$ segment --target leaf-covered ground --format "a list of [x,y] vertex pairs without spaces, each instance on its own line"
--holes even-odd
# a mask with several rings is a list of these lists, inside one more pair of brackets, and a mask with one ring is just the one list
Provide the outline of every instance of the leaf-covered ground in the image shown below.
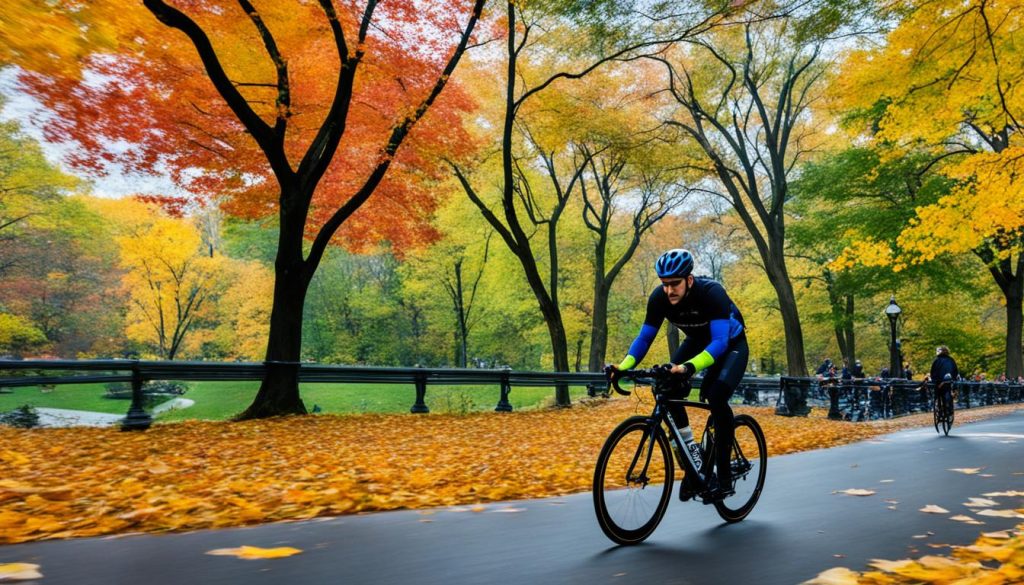
[[[589,490],[595,459],[606,436],[625,416],[649,412],[650,404],[633,397],[578,405],[567,409],[501,414],[304,416],[238,423],[190,422],[157,425],[145,432],[127,433],[112,429],[0,429],[0,544],[44,539],[220,527],[400,508],[420,508],[556,495]],[[772,408],[735,408],[754,415],[766,431],[770,455],[828,447],[916,426],[932,425],[930,413],[886,421],[847,423],[827,420],[819,410],[807,418],[774,416]],[[958,424],[1006,413],[1018,405],[958,411]]]

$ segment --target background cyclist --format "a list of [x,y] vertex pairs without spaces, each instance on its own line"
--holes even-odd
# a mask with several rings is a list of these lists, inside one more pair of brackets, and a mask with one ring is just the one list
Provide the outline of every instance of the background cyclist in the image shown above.
[[[733,413],[728,402],[745,373],[750,351],[745,337],[743,317],[720,283],[709,278],[693,276],[694,258],[688,250],[672,249],[661,255],[654,266],[661,283],[649,296],[644,323],[621,364],[609,368],[611,377],[615,378],[617,370],[631,370],[645,357],[663,322],[667,320],[685,333],[685,339],[671,357],[672,372],[687,380],[698,372],[705,371],[699,393],[710,405],[718,445],[732,445],[734,433]],[[716,460],[717,480],[712,486],[711,499],[721,499],[732,494],[732,480],[729,462],[731,448],[717,449]],[[690,424],[682,405],[669,404],[669,411],[680,430]],[[681,499],[688,499],[695,494],[691,483],[684,480],[680,494]]]
[[[941,345],[936,348],[936,356],[931,366],[929,377],[934,385],[937,398],[940,390],[948,408],[953,408],[952,395],[952,381],[957,380],[960,376],[956,362],[950,355],[948,347],[944,345]],[[950,381],[945,380],[946,374],[950,375]]]

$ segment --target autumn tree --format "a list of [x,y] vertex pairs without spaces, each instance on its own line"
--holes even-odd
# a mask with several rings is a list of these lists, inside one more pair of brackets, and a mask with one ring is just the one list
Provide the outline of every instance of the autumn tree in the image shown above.
[[593,235],[593,298],[589,361],[589,371],[600,371],[607,361],[606,356],[608,336],[608,303],[612,286],[624,267],[633,257],[644,235],[683,201],[687,190],[672,171],[670,164],[662,166],[647,164],[656,158],[650,149],[635,148],[626,150],[616,149],[589,158],[588,178],[591,185],[589,190],[585,181],[582,187],[584,205],[583,220]]
[[[119,227],[120,233],[116,239],[120,248],[120,262],[126,271],[123,281],[130,302],[127,314],[127,338],[153,346],[161,359],[173,360],[184,346],[185,339],[195,328],[211,304],[216,291],[215,275],[222,271],[223,257],[210,257],[201,244],[201,237],[195,226],[185,220],[162,215],[158,210],[145,206],[130,218],[122,215],[126,220]],[[121,208],[131,204],[121,203]]]
[[765,21],[752,18],[741,26],[719,29],[670,55],[652,57],[666,67],[669,92],[679,111],[665,121],[680,131],[680,140],[689,140],[699,145],[702,153],[686,162],[694,169],[703,171],[710,180],[704,190],[711,195],[725,199],[739,216],[757,247],[763,267],[776,293],[786,337],[788,371],[792,375],[806,375],[807,369],[799,312],[786,257],[786,202],[789,198],[789,181],[795,167],[815,149],[815,132],[808,110],[819,93],[826,66],[820,58],[826,39],[823,34],[811,34],[799,19],[785,18]]
[[[914,289],[924,282],[932,283],[930,289],[940,293],[946,287],[951,271],[919,268],[898,276],[886,268],[844,264],[836,261],[853,242],[868,236],[893,244],[917,207],[931,204],[950,192],[951,181],[933,172],[932,158],[922,151],[894,157],[892,152],[862,147],[851,147],[836,152],[804,166],[800,178],[792,184],[792,210],[796,219],[791,228],[791,254],[804,259],[814,266],[814,271],[796,275],[796,280],[813,282],[825,290],[829,303],[827,318],[834,331],[840,353],[852,362],[858,357],[855,326],[861,319],[857,313],[858,299],[863,301],[883,293],[890,293],[903,289],[908,280],[915,283]],[[877,307],[871,306],[866,310],[877,312]]]
[[[500,147],[500,179],[493,195],[482,190],[458,164],[451,165],[469,198],[519,261],[547,327],[551,343],[553,367],[557,371],[569,371],[568,343],[558,293],[558,222],[569,201],[579,192],[578,183],[587,162],[587,153],[575,149],[568,164],[559,171],[547,150],[530,136],[525,110],[545,92],[554,92],[566,84],[557,82],[582,78],[609,63],[631,60],[712,27],[722,14],[721,8],[671,17],[656,13],[644,15],[633,3],[600,2],[507,2],[504,15],[505,41],[502,84],[502,109],[496,140]],[[569,405],[568,387],[556,387],[556,403]],[[535,177],[539,175],[552,183],[543,199]],[[536,232],[544,233],[543,243],[533,239]],[[527,164],[540,157],[539,169]],[[582,44],[580,29],[587,31]],[[534,247],[545,248],[542,256]]]
[[[175,2],[144,0],[144,12],[134,5],[121,7],[115,20],[88,20],[88,30],[108,30],[115,21],[113,40],[81,60],[92,80],[68,74],[28,57],[15,61],[25,70],[21,83],[58,114],[47,129],[51,139],[76,142],[80,147],[77,164],[99,171],[111,160],[143,172],[168,167],[177,181],[199,196],[228,196],[225,211],[250,218],[277,214],[279,234],[275,262],[275,283],[266,354],[267,373],[251,406],[239,416],[246,418],[306,412],[298,390],[303,307],[308,286],[332,238],[341,230],[345,244],[355,248],[384,238],[403,245],[432,235],[408,226],[435,205],[432,197],[417,185],[416,172],[430,173],[423,159],[430,150],[457,150],[468,144],[451,136],[459,127],[444,117],[469,105],[456,94],[448,104],[438,100],[469,43],[485,2],[479,0],[428,6],[410,2],[345,4],[339,9],[332,0],[298,4],[241,0],[231,8],[209,1]],[[75,20],[98,15],[102,9],[89,4]],[[406,171],[402,180],[388,179],[391,167]],[[184,35],[171,37],[152,18]],[[116,143],[132,143],[130,151],[117,153]],[[52,6],[72,14],[77,6]],[[365,212],[357,213],[380,190]],[[399,150],[413,134],[410,146]]]
[[897,7],[898,22],[880,46],[852,52],[846,60],[837,95],[845,97],[839,103],[873,124],[868,129],[876,141],[907,149],[927,149],[937,169],[957,183],[951,194],[919,209],[894,245],[867,237],[851,248],[851,257],[901,270],[906,266],[961,254],[975,254],[984,264],[1006,301],[1006,373],[1012,377],[1024,374],[1022,347],[1024,282],[1024,198],[1020,197],[1023,145],[1020,138],[1024,95],[1018,89],[1024,80],[1024,67],[1018,48],[1023,22],[1019,2],[996,4],[982,0],[965,2],[911,3]]
[[[48,161],[37,143],[23,134],[17,123],[13,121],[0,122],[0,245],[0,277],[18,263],[28,260],[16,254],[16,240],[22,230],[31,223],[32,218],[40,219],[59,197],[72,191],[80,185],[79,181],[61,172]],[[6,101],[0,96],[0,109]]]

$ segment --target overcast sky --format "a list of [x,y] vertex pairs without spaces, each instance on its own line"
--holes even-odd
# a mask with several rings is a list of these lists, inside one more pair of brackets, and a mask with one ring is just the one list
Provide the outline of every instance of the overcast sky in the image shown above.
[[90,181],[93,185],[92,193],[97,196],[116,198],[138,193],[165,194],[176,194],[180,192],[166,176],[126,174],[119,168],[111,166],[109,175],[104,177],[87,176],[81,172],[72,170],[62,163],[61,158],[72,148],[66,145],[56,145],[43,142],[42,124],[48,114],[38,101],[18,91],[13,68],[9,67],[0,69],[0,95],[4,96],[6,103],[0,111],[0,120],[17,120],[26,134],[40,142],[47,157],[65,172]]

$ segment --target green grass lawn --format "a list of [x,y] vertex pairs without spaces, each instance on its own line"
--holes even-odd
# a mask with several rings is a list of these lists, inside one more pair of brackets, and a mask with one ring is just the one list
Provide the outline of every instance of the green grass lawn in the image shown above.
[[[389,413],[408,412],[415,401],[415,390],[412,385],[311,383],[301,385],[301,396],[308,410],[317,406],[325,413]],[[105,389],[102,384],[56,385],[52,390],[44,392],[37,387],[13,388],[11,393],[0,393],[0,412],[8,411],[25,404],[36,406],[124,414],[131,401],[104,398]],[[161,413],[158,417],[159,422],[190,419],[223,420],[240,412],[250,404],[258,389],[258,382],[189,382],[189,390],[181,397],[195,401],[192,407]],[[494,410],[500,397],[499,386],[428,386],[425,401],[431,413],[463,413]],[[513,387],[508,399],[515,410],[545,407],[554,404],[554,388]],[[585,387],[570,387],[571,398],[575,401],[586,394]]]
[[105,388],[103,384],[65,384],[43,389],[32,387],[9,388],[10,393],[0,393],[0,412],[9,411],[22,405],[29,404],[35,407],[46,407],[120,414],[126,413],[130,404],[130,400],[124,400],[104,398]]

